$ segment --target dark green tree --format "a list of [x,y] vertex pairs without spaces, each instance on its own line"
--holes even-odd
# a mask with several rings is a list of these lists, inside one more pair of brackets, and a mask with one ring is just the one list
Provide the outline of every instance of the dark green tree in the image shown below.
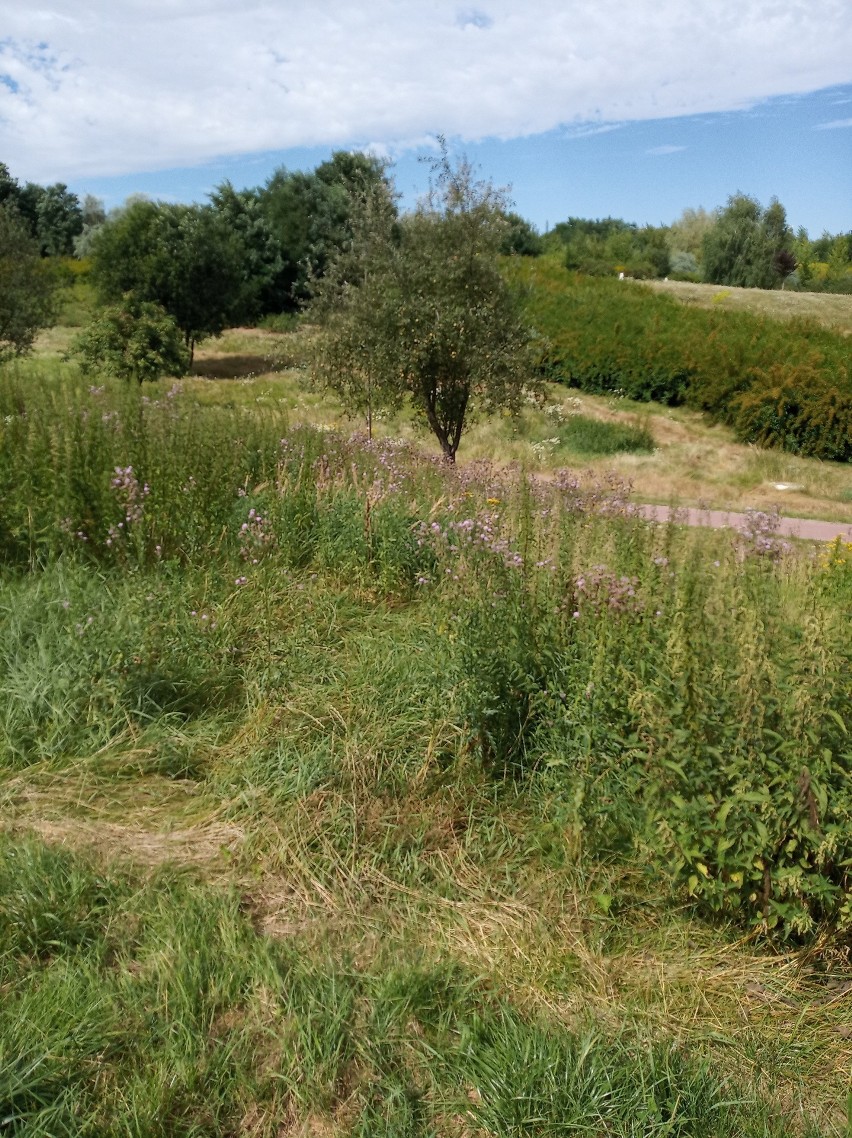
[[52,323],[56,313],[56,277],[50,265],[41,258],[37,242],[30,235],[26,225],[17,210],[8,200],[0,206],[0,360],[24,354],[30,350],[38,332]]
[[322,163],[314,171],[319,180],[331,186],[341,186],[351,194],[362,194],[372,188],[378,188],[383,184],[387,185],[385,163],[376,157],[357,151],[335,151],[329,160]]
[[351,237],[351,216],[353,196],[385,184],[384,166],[380,161],[363,154],[338,151],[312,173],[290,172],[283,168],[274,173],[260,193],[261,207],[278,247],[281,267],[273,288],[277,310],[297,308],[309,296],[311,279],[322,275],[329,260]]
[[237,236],[244,252],[242,261],[241,320],[251,320],[264,313],[282,310],[284,306],[280,303],[281,279],[284,268],[284,256],[261,203],[261,192],[256,189],[237,190],[226,180],[210,195],[213,208],[233,234]]
[[217,334],[244,314],[246,301],[246,247],[240,236],[212,206],[184,206],[137,200],[102,225],[92,242],[93,280],[104,302],[117,302],[129,291],[138,299],[158,303],[174,318],[192,355],[196,341],[208,335]]
[[20,193],[20,187],[17,181],[13,178],[5,164],[0,161],[0,206],[8,204],[17,205],[18,200]]
[[36,202],[36,233],[43,256],[69,256],[73,254],[75,238],[81,234],[83,229],[83,216],[79,201],[76,195],[70,192],[63,183],[56,184],[42,188]]
[[506,232],[501,245],[501,253],[505,255],[538,256],[544,251],[544,244],[541,237],[533,225],[516,212],[508,211],[505,214]]
[[776,267],[776,258],[783,252],[792,252],[794,236],[787,223],[784,207],[775,198],[764,211],[757,199],[738,193],[730,198],[726,207],[718,213],[716,222],[703,238],[704,279],[710,283],[756,288],[774,288],[781,279]]
[[434,170],[434,182],[428,198],[412,213],[397,219],[394,201],[386,187],[373,187],[362,196],[354,211],[352,241],[331,258],[325,277],[315,282],[313,315],[323,323],[315,361],[318,378],[338,393],[350,409],[369,412],[376,407],[397,407],[407,400],[438,440],[445,458],[453,463],[469,416],[477,409],[520,408],[524,386],[530,382],[529,332],[521,316],[519,300],[500,273],[499,254],[507,230],[505,197],[488,183],[477,181],[466,161],[452,167],[445,152]]
[[37,241],[42,256],[57,256],[70,255],[73,251],[75,238],[83,229],[83,216],[78,197],[69,191],[64,183],[58,183],[46,187],[30,182],[22,186],[13,178],[5,164],[0,163],[0,205],[4,204],[14,206],[24,224],[29,235]]

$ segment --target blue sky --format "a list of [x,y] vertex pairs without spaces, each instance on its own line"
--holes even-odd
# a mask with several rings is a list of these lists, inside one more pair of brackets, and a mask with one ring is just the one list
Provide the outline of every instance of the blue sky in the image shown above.
[[454,153],[465,153],[498,185],[510,184],[517,209],[543,229],[569,216],[619,216],[642,223],[671,222],[686,206],[714,208],[736,191],[783,201],[792,225],[805,225],[812,235],[852,229],[852,4],[847,0],[557,0],[480,0],[474,7],[449,0],[313,0],[88,0],[43,0],[39,7],[11,0],[0,41],[0,158],[20,180],[65,181],[78,193],[93,193],[113,207],[134,191],[171,200],[200,200],[226,177],[238,186],[261,184],[277,166],[309,170],[336,149],[369,148],[393,160],[397,186],[409,204],[425,186],[435,133],[444,132]]

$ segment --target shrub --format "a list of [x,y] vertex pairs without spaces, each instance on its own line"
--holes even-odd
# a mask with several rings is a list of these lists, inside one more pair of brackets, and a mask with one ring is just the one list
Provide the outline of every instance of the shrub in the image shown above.
[[732,402],[732,422],[740,438],[766,446],[778,446],[787,451],[826,460],[852,462],[852,386],[845,391],[827,382],[811,367],[786,368],[777,366],[756,375],[750,387],[736,396]]
[[846,461],[850,456],[848,436],[852,390],[847,341],[842,336],[808,320],[780,321],[747,313],[686,307],[676,300],[618,280],[591,279],[565,273],[552,259],[540,258],[535,262],[514,262],[508,271],[527,285],[527,312],[538,332],[538,367],[548,377],[596,394],[617,393],[638,401],[691,406],[733,426],[740,440],[783,449],[804,455]]
[[139,300],[128,293],[121,303],[104,308],[73,342],[71,351],[79,360],[84,374],[111,376],[122,380],[151,381],[166,375],[180,376],[188,371],[190,360],[189,350],[174,319],[158,304]]

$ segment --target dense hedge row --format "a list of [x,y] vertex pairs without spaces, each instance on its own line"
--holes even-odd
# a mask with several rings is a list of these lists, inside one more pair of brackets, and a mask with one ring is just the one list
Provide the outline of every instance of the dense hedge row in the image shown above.
[[684,404],[706,411],[732,427],[740,440],[838,462],[852,460],[852,347],[844,337],[808,320],[781,321],[750,314],[694,308],[631,283],[569,274],[556,263],[540,257],[536,262],[512,263],[511,272],[527,289],[528,312],[542,337],[541,366],[549,377],[594,393],[620,393],[632,399],[674,405]]

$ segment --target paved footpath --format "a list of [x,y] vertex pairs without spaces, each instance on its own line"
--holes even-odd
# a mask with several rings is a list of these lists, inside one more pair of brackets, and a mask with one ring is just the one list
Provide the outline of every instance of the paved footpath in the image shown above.
[[[839,536],[843,541],[852,543],[852,524],[805,519],[780,517],[778,527],[772,532],[779,536],[788,536],[827,542],[833,541]],[[692,526],[704,526],[714,528],[732,528],[742,531],[750,527],[750,517],[743,513],[691,508],[682,508],[674,511],[679,519]],[[673,512],[670,507],[659,505],[638,505],[634,508],[643,516],[654,521],[665,522],[669,520]]]

